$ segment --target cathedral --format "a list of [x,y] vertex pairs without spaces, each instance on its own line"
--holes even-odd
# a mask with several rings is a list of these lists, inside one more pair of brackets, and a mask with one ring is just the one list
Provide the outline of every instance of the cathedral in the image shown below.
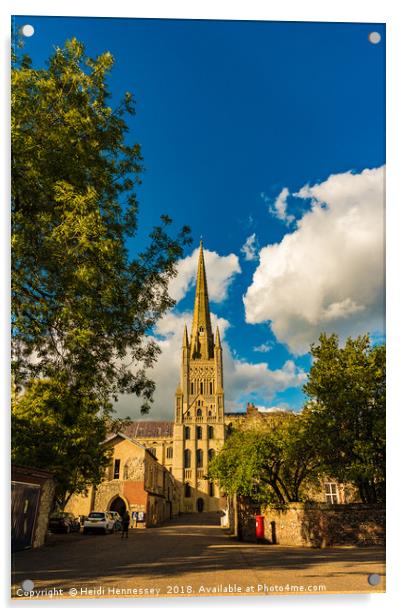
[[[260,422],[265,422],[275,415],[279,417],[291,412],[281,409],[268,413],[261,412],[252,404],[247,404],[247,411],[242,413],[225,413],[222,353],[219,329],[212,331],[203,247],[201,241],[199,253],[193,317],[190,338],[186,326],[183,332],[179,381],[174,398],[173,421],[126,421],[121,432],[110,434],[105,444],[112,448],[113,454],[110,465],[102,482],[97,486],[91,486],[86,494],[72,496],[65,511],[86,517],[91,511],[128,511],[135,527],[155,526],[180,513],[217,512],[227,507],[226,497],[219,492],[218,486],[207,478],[208,464],[223,446],[225,438],[233,426],[256,425]],[[321,488],[310,495],[315,500],[335,504],[348,502],[355,497],[345,491],[346,487],[326,478]]]
[[98,486],[89,488],[87,495],[73,496],[67,509],[76,515],[88,515],[91,510],[141,512],[147,525],[155,525],[178,513],[201,512],[217,512],[225,506],[225,500],[219,493],[218,486],[206,478],[209,462],[223,446],[225,434],[224,393],[221,340],[218,327],[212,331],[203,247],[201,240],[199,253],[193,317],[190,338],[185,325],[181,351],[181,368],[174,401],[173,421],[138,421],[126,422],[122,431],[109,437],[107,444],[113,447],[113,459],[103,482]]

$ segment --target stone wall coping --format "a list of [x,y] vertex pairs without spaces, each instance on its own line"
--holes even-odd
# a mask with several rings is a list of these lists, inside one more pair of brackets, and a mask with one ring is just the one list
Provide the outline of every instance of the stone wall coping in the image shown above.
[[370,511],[368,510],[385,511],[385,505],[383,504],[348,503],[340,504],[336,504],[313,502],[302,502],[298,503],[289,503],[284,507],[269,505],[260,508],[264,514],[270,511],[279,513],[284,512],[285,513],[290,510],[305,510],[309,509],[329,511],[346,511],[363,510]]

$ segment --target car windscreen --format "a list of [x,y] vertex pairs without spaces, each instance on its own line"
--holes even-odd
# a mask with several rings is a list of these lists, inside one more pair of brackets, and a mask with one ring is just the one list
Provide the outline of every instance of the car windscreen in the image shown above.
[[93,512],[87,517],[92,518],[100,519],[105,518],[105,514],[103,513],[97,512]]

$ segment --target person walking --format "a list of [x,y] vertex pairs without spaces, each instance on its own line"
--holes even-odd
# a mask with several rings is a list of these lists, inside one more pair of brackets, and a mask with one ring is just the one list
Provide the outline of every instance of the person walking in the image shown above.
[[125,511],[122,517],[122,529],[121,538],[128,538],[128,531],[130,522],[130,518],[129,513]]

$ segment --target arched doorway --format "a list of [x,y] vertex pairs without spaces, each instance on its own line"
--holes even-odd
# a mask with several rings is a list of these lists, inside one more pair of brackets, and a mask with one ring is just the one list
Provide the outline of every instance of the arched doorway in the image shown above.
[[197,501],[197,511],[201,513],[204,509],[204,500],[202,498],[198,498]]
[[125,501],[119,496],[116,496],[111,502],[109,508],[110,511],[114,511],[120,514],[122,517],[127,508]]

